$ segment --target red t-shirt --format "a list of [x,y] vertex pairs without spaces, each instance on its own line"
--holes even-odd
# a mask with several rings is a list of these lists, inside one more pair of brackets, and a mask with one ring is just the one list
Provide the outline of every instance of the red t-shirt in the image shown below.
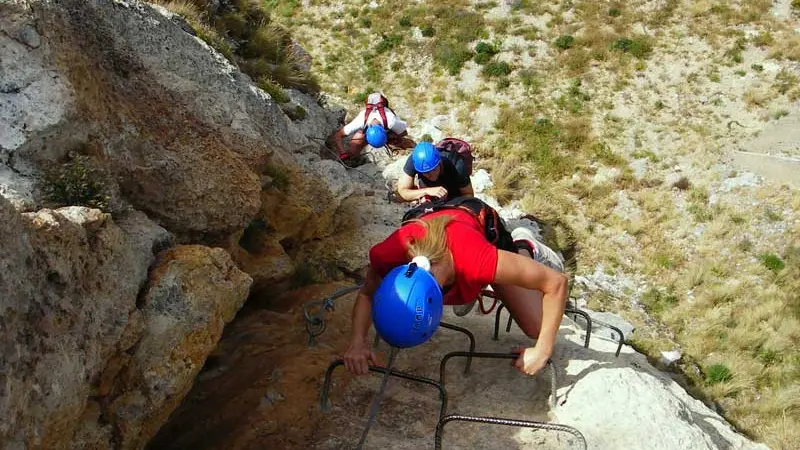
[[[426,219],[446,214],[454,218],[445,229],[449,249],[452,254],[456,273],[454,283],[444,298],[444,304],[453,305],[468,303],[476,298],[483,287],[494,281],[498,256],[496,247],[487,241],[479,224],[471,214],[458,210],[445,210],[426,215]],[[373,246],[369,253],[371,267],[383,278],[394,267],[410,262],[411,259],[407,252],[408,245],[412,238],[418,239],[425,235],[425,229],[419,224],[411,223],[402,226],[383,241]]]

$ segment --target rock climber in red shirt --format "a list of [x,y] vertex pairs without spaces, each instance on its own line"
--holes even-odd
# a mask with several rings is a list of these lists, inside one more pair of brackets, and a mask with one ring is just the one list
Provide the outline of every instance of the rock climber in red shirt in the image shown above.
[[[481,290],[490,284],[525,334],[536,341],[534,346],[520,350],[515,365],[521,372],[533,375],[543,368],[551,356],[567,298],[567,278],[563,273],[563,261],[559,255],[536,239],[531,231],[521,226],[509,234],[494,209],[472,196],[447,202],[461,206],[420,209],[414,214],[405,216],[403,225],[383,241],[372,247],[369,253],[370,263],[364,287],[359,292],[353,309],[351,342],[344,355],[345,367],[355,374],[367,374],[369,361],[376,362],[367,337],[372,320],[373,295],[377,291],[402,292],[402,287],[383,286],[387,283],[399,283],[392,270],[399,266],[410,267],[409,274],[418,266],[430,273],[438,286],[434,285],[438,295],[428,296],[428,302],[433,298],[441,299],[445,305],[463,305],[476,301]],[[390,325],[410,333],[412,324],[396,317]],[[520,243],[530,251],[518,250]],[[401,303],[415,299],[400,298]]]

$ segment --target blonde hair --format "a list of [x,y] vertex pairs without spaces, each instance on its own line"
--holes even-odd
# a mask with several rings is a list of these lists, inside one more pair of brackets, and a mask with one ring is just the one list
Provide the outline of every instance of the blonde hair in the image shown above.
[[425,256],[433,263],[442,261],[448,255],[447,238],[445,231],[446,226],[453,219],[448,215],[442,215],[429,220],[419,219],[413,219],[405,223],[417,223],[425,228],[425,233],[421,238],[412,240],[409,245],[408,250],[411,258],[418,256]]

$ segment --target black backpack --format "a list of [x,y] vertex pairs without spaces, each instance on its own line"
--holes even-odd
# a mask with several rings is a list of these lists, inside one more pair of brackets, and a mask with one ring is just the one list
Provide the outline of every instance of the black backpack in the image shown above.
[[496,210],[478,198],[472,197],[457,197],[449,200],[439,200],[423,203],[409,210],[403,215],[402,222],[421,218],[431,213],[447,209],[458,209],[468,212],[476,219],[483,229],[485,238],[497,248],[509,251],[516,252],[512,237]]

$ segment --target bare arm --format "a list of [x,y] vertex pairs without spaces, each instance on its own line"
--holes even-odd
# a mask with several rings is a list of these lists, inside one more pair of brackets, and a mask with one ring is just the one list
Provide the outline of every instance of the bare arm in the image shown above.
[[430,192],[430,188],[416,188],[414,185],[414,181],[412,177],[405,173],[403,173],[397,183],[397,192],[399,197],[406,201],[412,201],[417,200],[427,195],[436,195]]
[[542,307],[542,324],[535,347],[535,354],[530,357],[531,361],[526,362],[526,373],[534,373],[541,369],[551,355],[558,331],[564,312],[568,291],[568,279],[566,275],[556,271],[529,258],[499,249],[495,280],[498,283],[518,286],[543,292]]
[[344,148],[343,144],[344,132],[343,133],[344,127],[340,128],[335,132],[334,131],[333,138],[334,144],[339,153],[344,153]]
[[359,290],[353,307],[352,318],[352,327],[351,340],[361,340],[366,341],[369,330],[372,323],[371,316],[371,311],[372,297],[379,284],[381,279],[370,266],[367,273],[364,286]]
[[367,336],[372,323],[371,316],[372,298],[381,280],[371,267],[368,270],[364,285],[358,293],[353,308],[351,321],[352,325],[351,341],[344,355],[345,367],[351,372],[357,375],[368,373],[369,369],[369,362],[378,363],[375,355],[370,349]]

